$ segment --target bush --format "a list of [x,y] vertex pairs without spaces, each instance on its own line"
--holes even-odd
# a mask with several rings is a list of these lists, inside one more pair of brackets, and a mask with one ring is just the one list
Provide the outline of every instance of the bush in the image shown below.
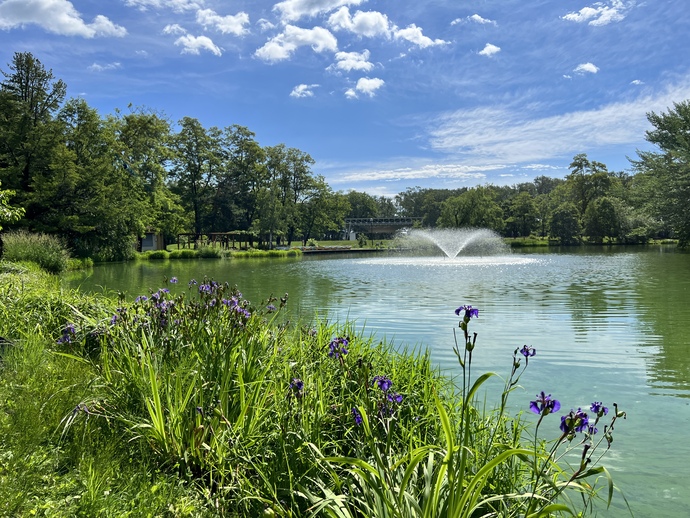
[[198,257],[203,258],[222,258],[222,252],[220,248],[208,247],[201,247],[198,251]]
[[179,249],[177,250],[173,250],[169,252],[169,259],[195,259],[199,257],[198,252],[193,249]]
[[29,261],[37,264],[50,273],[61,273],[67,270],[70,254],[58,237],[40,233],[36,234],[23,231],[4,234],[4,259],[13,262]]
[[167,251],[163,250],[157,250],[153,251],[150,251],[145,253],[144,258],[151,260],[166,260],[169,258],[169,254]]

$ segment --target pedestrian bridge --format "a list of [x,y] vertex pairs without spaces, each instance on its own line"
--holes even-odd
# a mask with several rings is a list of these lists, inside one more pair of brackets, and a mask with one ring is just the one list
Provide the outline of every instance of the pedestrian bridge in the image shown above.
[[421,223],[422,217],[393,217],[389,218],[345,218],[346,230],[348,234],[353,231],[356,232],[362,232],[368,235],[379,234],[391,234],[403,228],[410,228],[414,226],[415,222]]

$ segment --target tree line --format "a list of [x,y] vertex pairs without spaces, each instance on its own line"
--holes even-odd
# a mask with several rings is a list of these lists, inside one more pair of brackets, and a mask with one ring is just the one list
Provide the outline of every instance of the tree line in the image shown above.
[[567,244],[586,239],[597,242],[610,239],[627,243],[642,243],[652,237],[677,237],[683,246],[690,241],[690,217],[686,209],[690,196],[690,103],[678,103],[667,114],[648,114],[653,127],[645,137],[660,149],[656,152],[639,152],[630,172],[614,172],[583,154],[575,156],[566,179],[543,177],[512,186],[488,185],[457,189],[409,188],[392,198],[355,191],[337,193],[313,169],[314,161],[308,153],[285,145],[261,146],[252,131],[244,126],[206,127],[190,116],[174,124],[156,110],[132,107],[103,117],[82,98],[66,98],[66,85],[30,53],[15,53],[0,85],[0,182],[3,205],[18,210],[4,227],[59,235],[76,255],[109,260],[130,257],[134,240],[146,231],[161,232],[170,243],[180,233],[203,234],[213,232],[242,231],[266,244],[339,238],[346,218],[421,217],[425,227],[487,227],[512,238],[538,234]]

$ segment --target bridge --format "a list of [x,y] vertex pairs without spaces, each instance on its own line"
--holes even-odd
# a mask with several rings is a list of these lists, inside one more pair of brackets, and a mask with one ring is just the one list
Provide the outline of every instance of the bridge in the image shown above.
[[415,222],[421,223],[422,217],[392,217],[390,218],[346,218],[345,220],[347,235],[351,232],[362,232],[368,235],[379,234],[391,234],[402,228],[412,228]]

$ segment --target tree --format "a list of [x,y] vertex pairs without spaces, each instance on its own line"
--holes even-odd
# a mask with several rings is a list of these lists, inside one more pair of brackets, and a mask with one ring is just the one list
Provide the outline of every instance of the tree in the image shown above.
[[586,154],[578,154],[573,158],[573,162],[570,164],[571,174],[567,176],[567,181],[571,183],[575,201],[578,206],[581,215],[584,215],[590,202],[598,197],[607,195],[611,184],[611,179],[605,165],[599,162],[589,160]]
[[172,163],[172,175],[175,182],[175,190],[179,195],[186,209],[192,213],[194,230],[197,235],[202,233],[204,229],[205,218],[210,214],[211,198],[221,168],[221,153],[220,132],[216,127],[206,130],[196,118],[184,117],[180,122],[180,131],[172,138],[172,143],[175,153]]
[[169,170],[174,155],[171,145],[172,134],[169,121],[158,113],[138,107],[123,115],[118,110],[115,116],[108,117],[108,123],[111,127],[116,139],[116,152],[121,160],[120,166],[136,179],[143,192],[138,193],[147,203],[148,207],[141,219],[147,230],[162,232],[167,239],[171,239],[188,226],[179,197],[171,191],[168,185]]
[[31,229],[62,236],[77,255],[96,257],[109,260],[126,258],[131,255],[133,242],[143,232],[148,210],[145,194],[140,182],[124,165],[117,152],[117,147],[112,130],[83,99],[74,99],[67,102],[56,117],[62,128],[63,141],[52,150],[48,167],[36,172],[33,178],[28,200],[32,211],[32,217],[28,222]]
[[581,226],[579,220],[579,213],[577,207],[571,202],[565,202],[558,206],[554,211],[551,217],[549,227],[551,237],[559,239],[562,244],[566,245],[573,244],[579,241],[579,236],[581,232]]
[[41,62],[30,53],[14,53],[12,62],[9,66],[9,72],[1,71],[5,79],[0,85],[0,179],[9,188],[17,191],[19,203],[23,205],[26,193],[30,192],[35,172],[48,168],[47,162],[51,149],[55,146],[59,133],[54,121],[54,116],[66,95],[66,85],[60,80],[55,80],[51,70],[46,71]]
[[468,190],[461,195],[449,198],[443,202],[441,216],[439,220],[440,226],[453,228],[460,227],[487,228],[499,232],[504,229],[503,213],[500,207],[494,200],[494,193],[489,187],[477,187]]
[[594,242],[601,243],[605,237],[615,237],[620,235],[620,226],[618,213],[614,201],[607,197],[600,197],[591,202],[588,206],[583,219],[584,223],[584,233]]
[[533,197],[526,191],[522,191],[511,199],[509,206],[509,217],[507,221],[507,226],[510,232],[515,236],[529,236],[537,221],[537,207]]
[[350,205],[349,218],[369,218],[378,217],[378,204],[376,198],[364,192],[360,192],[352,190],[347,193],[346,197]]
[[668,112],[659,114],[651,112],[647,116],[654,129],[647,131],[645,137],[647,141],[657,146],[660,151],[638,151],[639,160],[631,162],[637,172],[645,177],[652,208],[659,218],[669,223],[678,239],[680,247],[687,247],[690,243],[690,171],[690,100],[674,104]]

